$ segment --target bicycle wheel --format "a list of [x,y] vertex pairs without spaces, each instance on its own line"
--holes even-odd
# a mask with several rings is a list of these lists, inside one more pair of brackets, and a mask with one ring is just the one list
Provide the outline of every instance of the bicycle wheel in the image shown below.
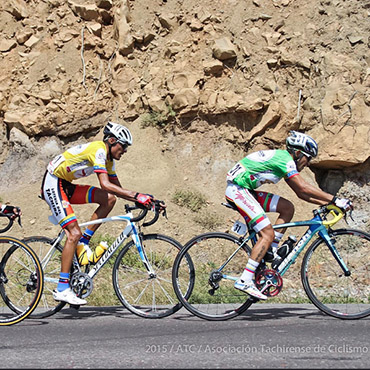
[[60,244],[56,245],[56,248],[51,249],[53,243],[53,239],[41,236],[31,236],[22,240],[33,248],[39,257],[43,268],[44,278],[44,290],[37,308],[30,316],[30,318],[46,318],[60,311],[66,304],[65,302],[61,302],[55,301],[52,295],[52,291],[57,288],[61,266],[61,256],[62,248]]
[[[172,268],[175,258],[182,246],[182,245],[170,237],[158,234],[150,234],[142,236],[141,240],[148,260],[154,272],[153,275],[149,274],[140,257],[134,241],[129,242],[120,252],[114,264],[112,280],[115,292],[121,303],[131,312],[141,317],[148,318],[162,318],[170,315],[179,310],[183,306],[179,302],[174,292],[171,279]],[[185,257],[188,268],[187,282],[189,277],[192,266],[191,260]]]
[[331,238],[335,241],[335,246],[341,257],[350,271],[350,276],[346,276],[338,263],[322,238],[318,238],[308,249],[303,259],[301,271],[302,282],[305,290],[312,303],[319,309],[329,315],[337,318],[346,319],[359,319],[370,315],[370,234],[358,230],[340,229],[329,233]]
[[36,307],[42,294],[43,288],[43,276],[41,264],[35,252],[27,245],[18,239],[11,237],[0,237],[0,326],[11,325],[19,322],[29,316]]
[[[195,237],[188,242],[178,255],[174,263],[172,279],[175,292],[178,298],[188,311],[197,316],[203,319],[210,320],[225,320],[233,318],[245,311],[254,301],[247,295],[234,288],[234,284],[236,280],[242,273],[247,262],[250,252],[250,248],[246,246],[241,247],[235,255],[228,262],[228,260],[241,244],[241,240],[230,234],[219,232],[209,232]],[[184,276],[187,276],[186,265],[184,258],[186,256],[190,257],[194,267],[191,284],[192,288],[190,292],[183,291],[182,286],[188,286],[185,284],[180,284],[178,279],[184,280]]]
[[14,220],[2,214],[0,214],[0,232],[1,234],[6,232],[7,231],[13,226]]

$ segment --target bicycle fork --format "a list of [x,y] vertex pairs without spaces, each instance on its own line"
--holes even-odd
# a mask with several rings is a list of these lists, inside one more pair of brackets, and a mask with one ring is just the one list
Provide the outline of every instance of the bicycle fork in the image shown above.
[[133,227],[132,233],[132,237],[140,257],[140,258],[144,265],[148,273],[149,279],[149,280],[152,279],[156,278],[156,274],[152,267],[152,266],[149,261],[144,248],[143,247],[142,239],[141,234],[137,233],[137,229]]

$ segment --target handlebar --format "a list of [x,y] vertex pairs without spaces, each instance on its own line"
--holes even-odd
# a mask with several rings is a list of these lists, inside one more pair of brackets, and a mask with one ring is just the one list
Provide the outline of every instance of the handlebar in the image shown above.
[[[8,223],[5,227],[1,228],[0,229],[0,233],[3,233],[9,230],[13,225],[15,219],[18,218],[18,223],[22,228],[21,220],[21,216],[12,212],[13,213],[8,213],[6,214],[0,213],[0,217],[7,217],[8,219]],[[18,207],[14,207],[19,211],[20,211],[20,208]]]
[[[352,209],[351,209],[346,212],[344,209],[338,207],[333,204],[327,204],[314,211],[314,215],[319,214],[323,220],[323,225],[328,228],[334,225],[338,222],[343,218],[347,221],[346,218],[347,213],[348,213],[352,220],[353,220],[352,215]],[[332,219],[328,220],[327,217],[328,215],[332,216]]]
[[[167,217],[165,209],[162,209],[162,206],[165,204],[164,201],[163,201],[158,200],[154,201],[151,209],[154,213],[154,217],[150,220],[142,224],[143,227],[149,226],[155,223],[158,219],[161,212],[162,212],[163,216]],[[136,201],[134,205],[130,205],[126,204],[125,207],[126,213],[130,213],[129,212],[134,210],[139,209],[141,210],[138,216],[131,218],[131,222],[138,222],[144,219],[148,213],[149,209],[137,202]]]
[[330,205],[325,206],[326,210],[326,216],[330,214],[333,218],[329,220],[326,219],[326,217],[325,217],[325,221],[323,221],[323,225],[326,227],[330,227],[332,226],[341,220],[345,215],[345,211],[344,211],[338,207],[333,204],[328,204]]

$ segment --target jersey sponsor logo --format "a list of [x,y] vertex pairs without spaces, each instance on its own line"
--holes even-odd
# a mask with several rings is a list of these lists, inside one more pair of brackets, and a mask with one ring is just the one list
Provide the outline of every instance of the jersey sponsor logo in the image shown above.
[[70,202],[66,201],[67,200],[62,200],[62,207],[64,208],[68,208],[70,206]]
[[48,200],[55,216],[57,216],[61,214],[61,210],[59,204],[55,191],[56,190],[52,188],[50,189],[46,189],[45,191]]
[[98,152],[97,150],[96,157],[97,159],[103,162],[106,160],[106,155],[104,151],[100,150]]
[[253,212],[255,212],[255,207],[251,204],[247,202],[245,198],[241,192],[237,191],[236,194],[235,199],[236,199],[242,202],[244,206],[245,205],[248,208]]
[[82,161],[78,163],[74,164],[70,166],[66,166],[67,173],[68,172],[72,172],[82,167],[88,167],[86,166],[90,163],[89,162],[88,160],[83,160],[85,161]]

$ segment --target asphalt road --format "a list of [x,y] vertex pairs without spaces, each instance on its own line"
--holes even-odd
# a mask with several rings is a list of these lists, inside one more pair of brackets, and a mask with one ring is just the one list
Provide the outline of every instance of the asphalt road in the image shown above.
[[169,318],[152,320],[139,318],[121,307],[84,307],[78,311],[67,309],[47,319],[39,320],[28,319],[14,326],[0,328],[0,368],[200,368],[304,368],[308,369],[327,368],[370,368],[370,318],[354,321],[344,321],[323,315],[312,305],[255,304],[241,316],[232,320],[221,322],[209,322],[192,316],[183,309]]

